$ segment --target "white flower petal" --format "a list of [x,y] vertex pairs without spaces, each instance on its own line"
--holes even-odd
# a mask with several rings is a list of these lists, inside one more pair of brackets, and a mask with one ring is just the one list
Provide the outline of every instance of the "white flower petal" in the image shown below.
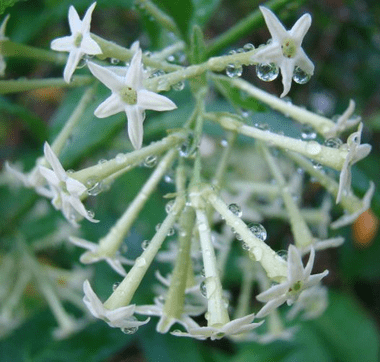
[[176,109],[177,107],[174,102],[173,102],[168,98],[159,94],[143,89],[138,91],[138,98],[137,103],[139,107],[150,110],[160,111],[164,111]]
[[142,89],[143,74],[142,57],[142,53],[141,49],[138,49],[132,58],[124,80],[124,84],[129,86],[136,90]]
[[64,69],[63,77],[66,82],[66,83],[70,83],[71,78],[80,60],[84,53],[79,49],[81,48],[73,48],[70,52],[67,61],[66,65]]
[[97,64],[92,62],[88,62],[88,66],[92,74],[99,80],[108,88],[113,92],[120,92],[120,91],[125,85],[123,82],[123,78],[118,76],[113,72],[105,67],[100,66]]
[[73,36],[66,36],[64,37],[63,37],[55,39],[52,41],[50,46],[52,50],[59,51],[63,51],[70,52],[73,47],[73,43],[74,39]]
[[48,183],[58,187],[58,186],[60,182],[59,178],[56,175],[52,170],[40,165],[39,168],[39,170],[41,174],[48,182]]
[[0,26],[0,40],[4,41],[9,39],[5,36],[5,33],[6,27],[10,17],[10,14],[6,15],[2,22]]
[[81,31],[82,22],[81,21],[77,12],[75,8],[71,5],[69,8],[68,19],[71,33],[74,35],[79,32]]
[[105,118],[121,112],[126,110],[125,109],[125,104],[121,101],[120,97],[117,93],[113,93],[113,94],[100,104],[96,109],[94,113],[95,116],[99,118]]
[[81,30],[80,28],[81,33],[88,33],[90,30],[91,20],[93,11],[96,5],[96,2],[94,2],[87,10],[83,18],[81,25]]
[[143,112],[136,106],[126,106],[125,111],[127,115],[128,123],[128,135],[132,144],[135,149],[140,149],[142,145],[143,137],[143,123],[144,119],[143,116]]
[[291,88],[291,86],[295,63],[293,59],[288,59],[287,61],[283,61],[281,65],[280,66],[282,78],[282,81],[284,89],[281,95],[279,96],[282,98],[288,94]]
[[91,55],[95,55],[103,53],[100,47],[96,42],[96,41],[91,38],[90,34],[85,34],[81,43],[81,47],[80,47],[83,53]]
[[66,181],[66,186],[69,193],[74,196],[80,197],[87,189],[82,183],[72,178],[68,177]]
[[300,17],[289,32],[291,36],[296,42],[298,46],[300,46],[302,42],[304,37],[309,29],[311,25],[312,19],[310,15],[311,14],[304,14],[301,18]]
[[97,296],[93,290],[88,280],[85,280],[84,285],[83,283],[83,288],[85,296],[83,300],[87,307],[94,317],[99,318],[100,318],[103,313],[103,308],[104,310],[103,304]]
[[273,41],[277,41],[281,43],[282,41],[288,37],[288,32],[273,12],[267,8],[263,6],[260,6],[259,8],[265,20],[267,26],[272,37]]
[[67,177],[66,173],[59,160],[57,156],[55,155],[50,146],[47,142],[45,142],[44,147],[44,154],[46,159],[52,168],[54,172],[60,181],[65,181]]
[[297,52],[297,57],[294,65],[297,66],[302,69],[305,73],[309,75],[313,75],[314,73],[315,66],[306,54],[302,48],[299,48]]

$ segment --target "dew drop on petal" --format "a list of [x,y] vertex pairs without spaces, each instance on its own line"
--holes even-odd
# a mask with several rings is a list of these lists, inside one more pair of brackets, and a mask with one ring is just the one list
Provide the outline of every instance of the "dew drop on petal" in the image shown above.
[[245,52],[247,52],[253,50],[255,48],[253,44],[252,43],[248,43],[244,45],[243,48]]
[[277,65],[273,63],[262,63],[256,65],[256,73],[259,79],[268,82],[275,80],[278,77],[279,73],[279,69]]
[[220,143],[221,146],[225,148],[226,147],[228,147],[228,141],[226,139],[222,139]]
[[243,250],[247,250],[246,251],[250,250],[250,247],[247,243],[243,242],[242,245]]
[[176,201],[172,200],[170,201],[165,205],[165,209],[166,213],[168,213],[169,214],[172,210],[175,202]]
[[170,228],[167,233],[167,236],[173,236],[175,233],[175,229],[174,228]]
[[128,334],[129,335],[133,334],[137,332],[138,328],[139,327],[135,326],[133,327],[129,327],[123,328],[121,329],[124,334]]
[[207,293],[206,282],[204,281],[202,281],[200,285],[200,292],[203,297],[207,297]]
[[181,91],[183,90],[185,86],[185,82],[183,81],[181,81],[177,83],[173,85],[172,84],[172,89],[176,91]]
[[260,240],[265,241],[267,237],[267,232],[265,228],[262,224],[258,223],[252,223],[248,224],[249,231],[251,231],[253,235],[260,239]]
[[119,59],[115,58],[111,58],[110,61],[111,64],[114,65],[118,64],[120,61]]
[[158,231],[160,229],[162,224],[160,223],[159,223],[155,226],[155,230]]
[[233,203],[228,206],[229,211],[230,211],[235,215],[239,217],[243,216],[242,215],[242,211],[240,206],[234,203]]
[[89,218],[94,218],[95,214],[95,212],[91,210],[87,210],[87,214]]
[[122,153],[120,153],[116,155],[115,160],[117,164],[121,164],[121,163],[125,162],[126,158],[126,155]]
[[99,194],[103,191],[103,184],[100,182],[96,182],[92,187],[87,190],[88,195],[93,196],[95,196]]
[[293,81],[299,84],[304,84],[308,82],[311,78],[311,75],[303,71],[300,67],[296,66],[294,69],[293,74]]

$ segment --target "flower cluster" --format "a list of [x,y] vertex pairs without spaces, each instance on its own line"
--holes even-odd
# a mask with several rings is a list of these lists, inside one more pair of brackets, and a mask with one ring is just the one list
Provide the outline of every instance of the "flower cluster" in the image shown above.
[[[105,261],[122,278],[105,301],[101,301],[89,283],[90,273],[79,272],[78,268],[68,271],[44,266],[37,258],[37,249],[47,246],[41,240],[32,247],[17,233],[18,249],[22,251],[14,286],[0,285],[0,300],[5,302],[0,309],[0,327],[11,321],[17,310],[12,300],[18,300],[33,277],[60,325],[54,336],[62,338],[84,327],[90,316],[103,320],[111,327],[120,329],[127,334],[134,333],[153,317],[159,317],[156,331],[201,340],[227,338],[237,341],[254,340],[266,343],[275,339],[290,339],[294,331],[285,328],[278,309],[285,303],[292,307],[287,315],[289,320],[301,313],[305,319],[318,317],[327,306],[327,291],[321,284],[328,271],[312,274],[316,251],[341,245],[343,237],[328,238],[328,226],[337,228],[351,223],[369,207],[374,188],[373,183],[362,200],[351,189],[351,167],[370,153],[371,145],[361,143],[363,125],[359,118],[351,119],[355,104],[351,101],[348,109],[336,122],[281,99],[290,92],[292,80],[304,85],[314,73],[314,65],[301,46],[311,23],[311,16],[305,13],[288,32],[271,10],[263,6],[259,7],[271,35],[271,41],[256,48],[252,44],[229,54],[200,61],[195,55],[205,51],[199,33],[192,45],[194,54],[184,62],[167,62],[187,46],[180,40],[155,53],[143,53],[137,40],[127,49],[90,33],[91,20],[96,2],[87,9],[82,21],[73,5],[69,7],[68,19],[71,35],[52,40],[49,57],[60,61],[61,52],[68,52],[61,87],[87,87],[72,114],[52,142],[43,144],[43,154],[26,175],[7,162],[6,172],[49,200],[71,225],[79,229],[82,219],[95,223],[99,222],[85,205],[86,199],[112,187],[119,177],[141,165],[153,170],[143,184],[137,179],[140,189],[108,232],[95,241],[82,230],[63,234],[69,245],[86,249],[79,261],[85,265]],[[107,122],[102,123],[94,118],[106,118],[122,112],[126,114],[131,148],[116,154],[118,147],[110,145],[109,159],[94,163],[94,156],[72,160],[63,157],[64,152],[83,137],[72,137],[89,114],[95,128],[107,129]],[[209,89],[216,89],[234,105],[232,90],[237,89],[248,98],[258,100],[309,128],[310,134],[295,138],[272,131],[268,125],[257,122],[252,127],[243,113],[210,111],[207,106]],[[153,235],[144,236],[140,256],[126,255],[130,231],[150,197],[156,194],[162,179],[168,183],[166,215],[156,227]],[[165,137],[144,145],[145,110],[170,111],[177,109],[177,105],[160,91],[183,89],[188,81],[195,110],[179,125],[185,113],[170,113],[168,117],[174,120]],[[153,302],[139,305],[133,301],[141,283],[154,261],[164,264],[163,270],[171,270],[167,276],[156,273],[160,284],[153,287]],[[269,94],[241,79],[242,65],[255,66],[259,78],[270,82],[281,72],[283,91],[280,97]],[[262,225],[274,218],[281,219],[290,224],[291,237],[283,247],[287,249],[287,258],[276,250],[271,236]],[[326,189],[324,201],[306,209],[302,202],[303,192],[307,187],[307,174]],[[234,269],[242,270],[232,277],[241,280],[239,295],[234,299],[226,289],[225,274]],[[85,318],[77,321],[62,308],[62,298],[85,310]],[[214,124],[226,137],[218,148],[217,138],[205,134],[205,123]],[[343,208],[345,215],[331,223],[332,198]],[[112,93],[101,102],[95,97],[98,80]],[[13,253],[1,267],[7,275],[15,265]],[[358,128],[343,142],[337,137],[359,123]],[[65,288],[56,293],[55,285],[62,274],[66,277]],[[6,16],[0,28],[0,42],[5,40]],[[107,58],[123,62],[121,66],[109,66]],[[79,62],[84,63],[83,75],[75,75]],[[63,168],[62,163],[79,167],[77,171]],[[254,142],[239,143],[241,134]],[[261,291],[253,302],[252,295],[256,286]],[[335,174],[325,171],[329,168],[340,173],[339,183]],[[5,63],[0,56],[0,73],[4,73]],[[238,263],[227,258],[239,253]],[[308,261],[305,267],[301,258],[308,254]],[[85,295],[78,304],[78,293]],[[135,315],[148,316],[139,321]],[[83,285],[78,292],[77,279]],[[92,142],[86,155],[95,147]],[[261,325],[269,326],[264,334]],[[180,324],[180,330],[171,327]],[[219,73],[226,70],[227,77]]]

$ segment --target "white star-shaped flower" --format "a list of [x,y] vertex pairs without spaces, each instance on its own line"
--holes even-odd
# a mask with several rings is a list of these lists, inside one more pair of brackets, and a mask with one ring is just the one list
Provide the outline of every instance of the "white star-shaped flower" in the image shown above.
[[308,77],[314,74],[314,65],[305,53],[301,46],[303,39],[311,24],[311,18],[310,14],[304,14],[294,25],[291,30],[287,31],[273,12],[266,7],[260,6],[260,9],[264,17],[267,26],[272,37],[272,42],[258,50],[253,56],[251,60],[256,63],[274,63],[280,68],[282,76],[282,81],[284,88],[281,98],[287,95],[290,90],[295,67],[299,67]]
[[305,268],[303,267],[301,255],[298,249],[294,245],[290,245],[288,251],[288,277],[286,281],[270,288],[256,297],[260,302],[267,302],[262,309],[258,312],[257,317],[261,318],[269,314],[270,312],[286,302],[290,306],[298,298],[301,292],[309,288],[318,284],[322,278],[328,274],[328,270],[326,270],[322,273],[311,275],[312,268],[314,263],[315,252],[313,248],[311,250],[308,262]]
[[[9,39],[5,36],[5,29],[10,16],[9,13],[4,19],[1,25],[0,26],[0,43]],[[0,76],[4,76],[6,67],[6,64],[3,57],[0,52]]]
[[47,181],[51,192],[52,202],[53,206],[58,210],[61,210],[68,221],[72,223],[72,225],[76,227],[78,226],[77,221],[78,215],[82,216],[92,222],[98,222],[86,210],[80,198],[87,189],[82,183],[68,176],[58,159],[47,142],[45,142],[44,151],[45,158],[52,168],[52,170],[40,165],[39,170],[42,175]]
[[363,125],[363,123],[360,123],[357,132],[352,133],[347,140],[348,153],[347,155],[340,174],[338,194],[336,200],[337,205],[341,200],[341,197],[345,194],[349,194],[351,187],[351,166],[362,159],[366,157],[370,152],[372,147],[368,144],[360,144]]
[[114,328],[119,328],[125,330],[136,329],[133,331],[136,331],[138,327],[149,322],[149,318],[144,321],[137,321],[133,315],[135,311],[135,305],[131,305],[119,308],[112,310],[105,308],[103,304],[92,289],[90,284],[88,280],[86,280],[83,285],[84,295],[83,301],[93,316],[99,319],[103,320],[110,326]]
[[91,38],[90,34],[91,16],[96,5],[95,1],[88,9],[82,21],[81,21],[77,12],[72,5],[69,9],[68,18],[71,34],[70,36],[58,38],[51,42],[51,49],[58,51],[62,51],[69,52],[69,54],[63,75],[66,82],[69,83],[72,76],[80,60],[85,54],[92,55],[102,54],[102,51],[98,44]]
[[100,66],[89,61],[88,66],[93,75],[108,87],[112,92],[111,96],[98,106],[94,113],[98,118],[104,118],[125,111],[128,121],[128,134],[132,144],[136,150],[142,147],[143,135],[143,125],[145,110],[165,111],[177,108],[175,104],[170,99],[166,97],[148,90],[143,87],[143,83],[144,77],[142,61],[142,52],[139,48],[135,53],[124,77],[119,76],[109,69]]
[[77,237],[71,236],[69,238],[70,242],[77,246],[81,247],[88,250],[80,256],[80,261],[84,264],[89,264],[97,262],[103,260],[107,262],[111,267],[115,271],[122,276],[126,276],[126,272],[122,264],[133,265],[134,261],[128,259],[118,254],[112,255],[107,255],[100,252],[100,245]]
[[190,337],[201,340],[204,340],[211,337],[211,340],[220,339],[226,336],[233,336],[250,331],[260,326],[264,321],[257,323],[252,323],[255,317],[254,313],[231,321],[220,327],[197,327],[189,328],[187,332],[173,331],[175,332],[170,333],[176,336]]

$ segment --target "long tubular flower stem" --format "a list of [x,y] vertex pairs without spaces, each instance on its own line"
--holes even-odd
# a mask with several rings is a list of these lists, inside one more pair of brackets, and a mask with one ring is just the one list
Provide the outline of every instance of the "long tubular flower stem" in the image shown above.
[[213,79],[228,80],[230,84],[244,91],[252,97],[259,100],[268,105],[273,109],[278,111],[302,124],[307,124],[311,126],[320,134],[324,136],[335,126],[334,122],[327,118],[297,106],[288,101],[282,99],[272,95],[258,88],[242,79],[232,79],[225,76],[218,75],[214,75]]
[[223,114],[207,113],[204,117],[218,123],[225,129],[234,131],[252,138],[261,140],[273,146],[276,146],[286,150],[297,152],[324,165],[339,171],[342,169],[345,159],[348,155],[348,151],[328,147],[321,145],[315,141],[305,141],[261,130],[257,128],[246,125],[242,122],[231,116]]
[[211,232],[206,213],[204,209],[196,208],[196,215],[199,234],[205,273],[205,279],[208,303],[208,310],[207,314],[208,326],[217,327],[221,327],[230,321],[223,297],[223,290],[218,272],[216,258],[214,249],[212,245],[211,236]]
[[255,280],[255,271],[256,273],[255,263],[248,259],[244,259],[243,262],[242,273],[243,271],[242,282],[239,296],[238,298],[236,310],[234,314],[234,319],[242,318],[250,313],[250,304],[252,297],[253,287]]
[[157,166],[155,170],[124,213],[106,236],[99,241],[100,246],[98,252],[101,255],[113,256],[118,250],[125,237],[133,223],[136,219],[139,213],[163,176],[174,160],[178,152],[176,149],[171,149],[164,157]]
[[163,222],[161,226],[152,239],[148,246],[140,256],[136,259],[135,263],[126,276],[104,304],[105,308],[112,310],[129,305],[136,291],[153,260],[159,250],[169,231],[174,224],[185,205],[185,197],[182,196],[177,197],[172,209]]
[[293,236],[295,241],[295,246],[302,248],[312,243],[313,241],[313,236],[300,210],[294,200],[288,188],[284,177],[278,165],[266,146],[260,143],[260,147],[266,161],[280,189],[282,198],[288,213]]
[[34,79],[28,80],[30,79],[6,80],[0,80],[0,94],[7,94],[28,91],[36,89],[54,87],[60,87],[71,88],[83,86],[88,85],[94,82],[93,77],[89,76],[84,76],[78,75],[73,77],[72,81],[70,83],[66,83],[63,78]]
[[129,167],[132,168],[144,160],[151,155],[157,155],[165,151],[178,145],[186,139],[187,131],[174,133],[161,140],[151,144],[141,149],[125,154],[119,155],[113,159],[106,161],[103,163],[92,166],[73,173],[69,176],[87,185],[88,180],[95,178],[100,181],[119,171]]
[[210,202],[215,209],[225,220],[227,225],[234,228],[236,232],[240,235],[246,244],[250,247],[250,251],[257,261],[259,261],[268,274],[269,278],[282,282],[287,275],[287,263],[279,256],[263,241],[255,236],[241,219],[241,218],[233,214],[225,203],[211,187],[204,187],[202,194],[206,201]]
[[73,130],[80,121],[83,114],[86,109],[92,100],[92,98],[95,93],[97,84],[95,84],[87,89],[84,93],[78,104],[60,132],[59,133],[51,145],[51,148],[56,155],[59,156],[62,150],[65,145],[67,140],[71,135]]

